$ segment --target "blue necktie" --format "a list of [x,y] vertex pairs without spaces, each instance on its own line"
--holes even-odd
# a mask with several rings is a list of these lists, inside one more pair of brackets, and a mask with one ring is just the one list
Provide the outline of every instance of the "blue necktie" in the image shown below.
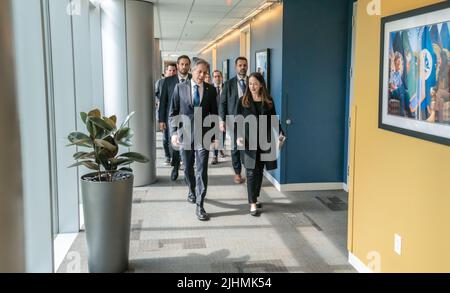
[[240,82],[240,86],[242,90],[242,93],[245,94],[246,88],[245,80],[243,79],[241,79]]
[[194,85],[194,107],[199,107],[200,105],[200,98],[199,87],[198,85]]

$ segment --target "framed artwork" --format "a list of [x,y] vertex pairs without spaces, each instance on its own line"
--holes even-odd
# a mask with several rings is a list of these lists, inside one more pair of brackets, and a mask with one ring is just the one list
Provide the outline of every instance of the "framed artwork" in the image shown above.
[[382,18],[381,23],[381,48],[379,114],[379,128],[450,146],[450,102],[449,95],[450,73],[450,1],[438,4],[391,16]]
[[224,60],[222,66],[223,82],[225,82],[229,80],[229,59],[225,59],[227,60]]
[[266,49],[262,50],[256,51],[255,56],[255,72],[258,72],[262,74],[266,82],[267,87],[270,94],[270,49]]

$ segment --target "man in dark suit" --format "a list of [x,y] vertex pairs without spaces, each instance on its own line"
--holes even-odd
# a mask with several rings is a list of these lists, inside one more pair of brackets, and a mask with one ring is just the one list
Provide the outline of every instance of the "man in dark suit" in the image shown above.
[[[213,85],[215,88],[217,96],[216,99],[218,106],[220,103],[220,97],[224,87],[223,80],[222,72],[216,69],[213,73]],[[211,163],[213,165],[219,164],[218,163],[219,148],[215,148],[214,151],[214,156]],[[222,159],[223,157],[224,159],[225,155],[222,149],[223,149],[223,145],[221,146],[220,147],[220,152]],[[225,142],[225,133],[223,133],[222,140],[223,138],[223,142]]]
[[[175,86],[179,83],[184,83],[191,79],[191,75],[188,73],[190,69],[191,62],[189,56],[183,55],[178,58],[177,62],[177,66],[178,74],[174,76],[165,79],[163,85],[161,93],[160,101],[159,114],[159,122],[161,131],[169,131],[168,124],[168,120],[170,107]],[[172,159],[171,164],[173,168],[171,175],[171,180],[173,181],[177,180],[179,174],[180,162],[180,155],[178,151],[171,148],[171,155]]]
[[[225,83],[221,96],[219,107],[219,113],[221,121],[220,126],[221,131],[226,132],[226,117],[229,115],[236,116],[237,107],[239,99],[244,95],[248,82],[247,72],[248,68],[248,60],[244,57],[238,57],[235,61],[235,65],[237,76],[231,79]],[[236,129],[236,125],[227,125],[230,127],[234,128],[233,143],[231,154],[232,154],[232,158],[233,168],[235,172],[234,182],[237,184],[241,184],[245,181],[241,175],[242,170],[241,155],[241,151],[238,150],[236,140],[237,136]]]
[[[208,70],[208,63],[201,59],[197,59],[194,64],[192,71],[192,79],[185,83],[177,85],[174,90],[169,118],[170,125],[172,132],[172,141],[173,147],[180,147],[185,167],[184,171],[185,175],[185,179],[189,189],[188,201],[197,205],[196,214],[199,220],[204,221],[210,219],[204,208],[204,200],[206,195],[208,182],[208,166],[209,152],[211,141],[205,141],[205,135],[212,127],[203,127],[203,122],[209,115],[217,115],[216,91],[213,86],[205,82],[204,79]],[[202,125],[196,125],[199,121]],[[196,164],[194,172],[194,163]]]
[[[177,75],[177,67],[176,63],[169,63],[166,68],[165,73],[162,78],[157,81],[155,85],[155,94],[157,113],[156,112],[157,117],[159,116],[159,108],[162,91],[163,86],[165,78],[171,77]],[[163,131],[163,147],[166,159],[165,162],[166,165],[170,165],[171,163],[170,138],[168,128],[167,128]],[[159,118],[156,119],[158,119],[157,121],[159,122]]]

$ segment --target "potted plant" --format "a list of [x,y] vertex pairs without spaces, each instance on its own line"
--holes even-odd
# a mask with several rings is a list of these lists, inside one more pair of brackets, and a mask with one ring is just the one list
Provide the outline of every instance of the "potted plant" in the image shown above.
[[133,174],[128,165],[134,162],[145,163],[149,162],[148,158],[138,153],[130,152],[119,154],[119,145],[126,147],[132,146],[131,139],[133,132],[127,125],[134,113],[130,114],[118,128],[116,116],[108,117],[103,117],[97,108],[87,113],[81,112],[81,118],[89,134],[78,132],[69,133],[68,139],[71,143],[67,146],[76,146],[81,149],[72,156],[77,162],[69,167],[84,166],[94,171],[81,177],[81,181],[89,271],[93,273],[110,273],[123,272],[128,269],[128,264],[133,186]]

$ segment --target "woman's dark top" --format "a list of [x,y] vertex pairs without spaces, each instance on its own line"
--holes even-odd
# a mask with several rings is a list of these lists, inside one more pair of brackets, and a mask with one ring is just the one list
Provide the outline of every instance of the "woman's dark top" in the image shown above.
[[[256,102],[250,97],[250,106],[245,108],[242,104],[242,97],[238,104],[237,111],[237,115],[241,115],[245,118],[249,116],[256,116],[258,126],[256,130],[250,129],[248,124],[246,123],[243,130],[243,134],[238,132],[239,137],[244,137],[245,150],[243,150],[243,162],[244,166],[248,169],[254,169],[256,164],[256,160],[258,160],[261,153],[267,153],[271,151],[262,151],[260,147],[259,140],[260,131],[259,126],[259,116],[267,116],[267,128],[265,129],[268,139],[268,143],[279,138],[277,136],[273,137],[272,131],[274,127],[271,122],[271,116],[276,115],[275,104],[271,107],[261,102]],[[257,146],[257,150],[250,150],[248,138],[250,137],[250,133],[256,131],[258,136]],[[272,161],[264,161],[262,166],[265,166],[267,170],[272,170],[277,168],[277,161],[276,159]],[[279,132],[284,133],[280,125],[278,120],[277,123],[280,127]]]

